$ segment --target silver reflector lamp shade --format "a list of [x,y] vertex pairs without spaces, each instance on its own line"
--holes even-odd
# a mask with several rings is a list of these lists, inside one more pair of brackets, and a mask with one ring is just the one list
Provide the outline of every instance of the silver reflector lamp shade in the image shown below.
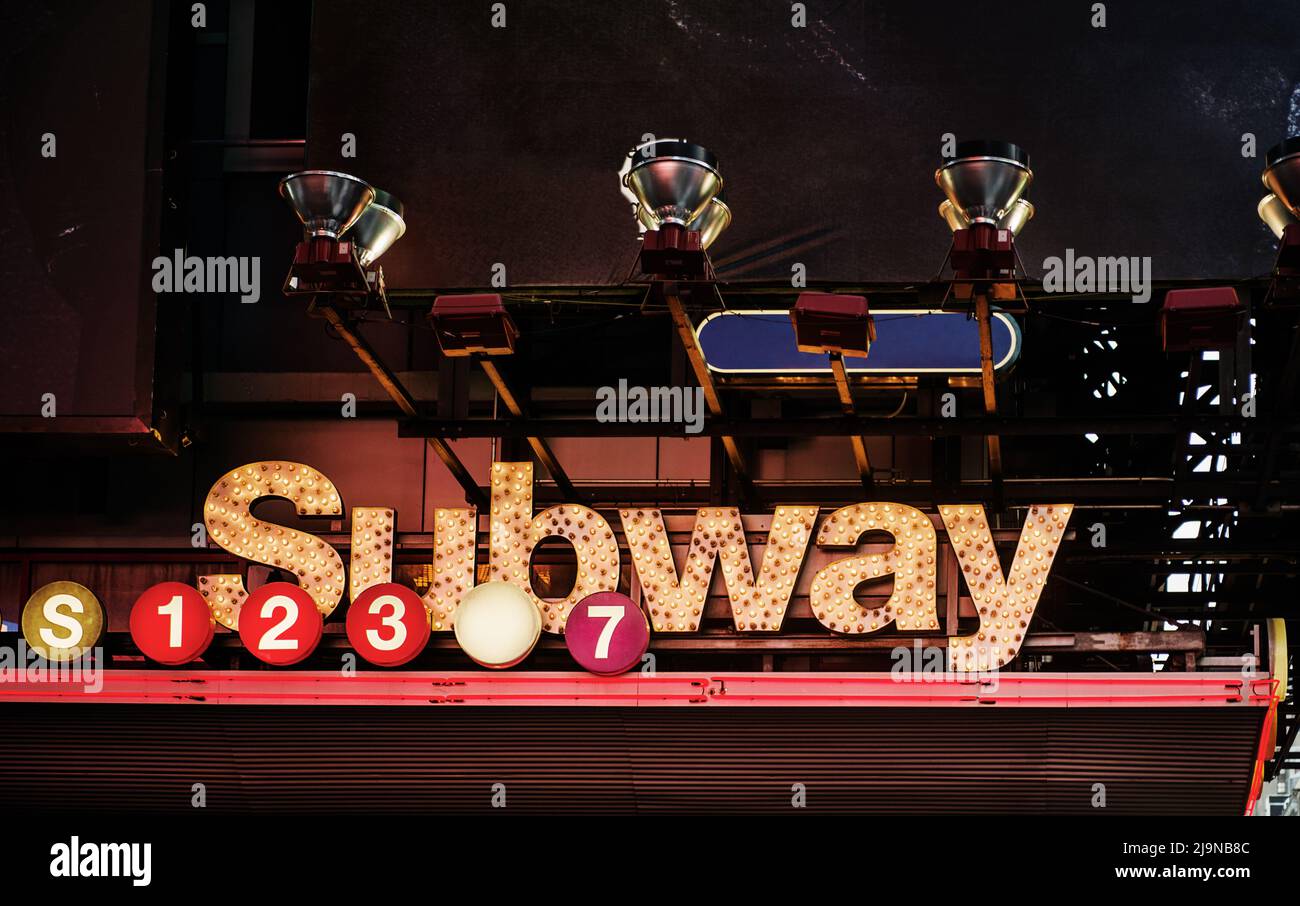
[[968,228],[969,223],[961,212],[956,209],[951,201],[945,199],[939,206],[938,213],[952,231]]
[[1035,208],[1027,199],[1019,198],[1003,216],[998,223],[999,228],[1010,230],[1014,236],[1018,236],[1024,226],[1034,215]]
[[688,226],[702,213],[712,199],[721,191],[723,183],[716,157],[705,148],[683,140],[661,139],[637,147],[629,154],[630,166],[623,178],[624,184],[635,196],[648,215],[654,230],[669,224]]
[[688,228],[700,232],[703,248],[707,250],[722,232],[728,228],[732,220],[732,215],[730,209],[720,195],[714,197]]
[[310,170],[291,174],[280,181],[279,190],[303,224],[308,236],[336,239],[353,224],[374,200],[375,190],[362,180],[354,176],[334,171]]
[[[1019,198],[1012,207],[997,223],[998,228],[1010,230],[1014,236],[1018,236],[1024,226],[1034,215],[1034,205],[1024,198]],[[951,201],[945,200],[939,206],[939,214],[951,230],[955,231],[961,229],[969,228],[970,224],[966,219],[953,205]]]
[[1257,211],[1260,218],[1270,229],[1274,234],[1276,238],[1281,238],[1287,226],[1300,221],[1275,194],[1268,194],[1262,198],[1257,207]]
[[953,207],[969,224],[984,223],[996,225],[1012,211],[1014,205],[1031,183],[1033,174],[1029,166],[1029,156],[1023,149],[1011,143],[994,141],[970,141],[957,144],[955,158],[938,169],[935,174],[936,181]]
[[[711,200],[709,204],[688,227],[689,230],[699,232],[703,249],[708,249],[720,234],[728,228],[732,220],[732,213],[720,195]],[[643,231],[658,229],[658,225],[653,216],[638,203],[635,207],[636,217]]]
[[347,236],[357,247],[359,263],[366,268],[385,253],[405,233],[404,208],[399,199],[389,193],[375,189],[374,198],[347,232]]
[[[1300,136],[1293,136],[1266,151],[1266,168],[1262,175],[1262,180],[1267,189],[1273,194],[1292,215],[1300,216]],[[1260,202],[1259,214],[1263,217],[1264,202]]]

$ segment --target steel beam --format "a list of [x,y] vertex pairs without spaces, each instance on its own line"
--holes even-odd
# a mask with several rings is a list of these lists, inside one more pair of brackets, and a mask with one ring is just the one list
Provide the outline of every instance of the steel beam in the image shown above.
[[[391,398],[406,415],[416,418],[419,414],[414,399],[393,373],[381,361],[378,356],[365,340],[345,322],[335,309],[327,305],[316,305],[315,310],[331,324],[335,331],[353,350],[358,357],[367,367]],[[467,501],[482,509],[489,507],[489,499],[487,494],[444,439],[434,436],[427,436],[427,442],[465,491]]]
[[[1103,478],[1064,476],[1040,479],[1005,479],[1003,495],[1008,506],[1034,504],[1052,500],[1070,502],[1079,507],[1096,506],[1112,509],[1164,507],[1173,497],[1173,480],[1169,478]],[[649,501],[662,506],[702,506],[712,504],[708,486],[699,482],[648,481],[640,484],[591,484],[581,486],[585,497],[594,504],[634,504]],[[753,510],[780,504],[808,503],[812,499],[827,507],[862,502],[864,492],[859,481],[835,482],[762,481],[753,483]],[[938,503],[982,502],[992,500],[993,488],[989,481],[966,481],[941,487],[929,481],[898,481],[876,484],[878,499],[928,506]],[[1184,492],[1201,497],[1222,497],[1239,500],[1254,493],[1256,482],[1210,478],[1182,485]],[[538,501],[564,502],[563,494],[556,488],[538,485],[535,492]],[[1279,484],[1272,489],[1278,495],[1290,489]]]
[[[997,414],[997,404],[994,371],[991,323],[992,315],[987,294],[978,291],[975,295],[975,309],[979,330],[982,393],[986,415],[994,418]],[[1002,458],[999,433],[992,432],[986,435],[986,439],[990,476],[993,486],[996,507],[1001,510],[1002,494]]]
[[[576,501],[580,499],[580,494],[569,478],[545,439],[537,435],[526,435],[527,441],[537,458],[545,467],[552,478],[564,493]],[[526,413],[515,395],[511,390],[493,360],[487,357],[476,357],[479,364],[489,379],[507,410],[516,418],[526,418]]]
[[1267,484],[1273,477],[1282,440],[1284,415],[1290,406],[1300,374],[1300,324],[1292,327],[1292,339],[1282,373],[1275,387],[1270,390],[1270,408],[1265,448],[1260,459],[1256,505],[1262,507],[1265,503]]
[[[704,358],[697,341],[694,327],[682,304],[680,297],[672,285],[665,285],[663,295],[680,341],[691,365],[697,381],[703,389],[705,400],[713,419],[721,419],[724,413],[721,401]],[[742,496],[747,498],[752,497],[752,488],[746,463],[734,435],[723,433],[717,435],[721,440],[741,488]]]
[[[716,437],[900,436],[949,437],[975,435],[1032,436],[1135,435],[1170,435],[1182,432],[1246,432],[1258,427],[1257,420],[1238,417],[1171,415],[1154,414],[1129,416],[1015,417],[992,416],[963,418],[897,417],[887,419],[856,415],[754,419],[728,419],[719,415],[707,420],[698,434],[687,435],[681,425],[645,422],[604,423],[586,419],[552,418],[521,418],[504,424],[490,419],[445,420],[422,418],[405,420],[398,425],[400,437],[439,436],[451,439],[500,436],[523,437],[533,434],[550,437]],[[1300,417],[1282,418],[1276,428],[1283,433],[1300,433]]]
[[[855,407],[842,353],[830,353],[829,358],[835,385],[843,413],[850,417],[855,416]],[[851,434],[850,439],[856,465],[864,488],[870,490],[873,484],[872,469],[864,436],[860,434]]]

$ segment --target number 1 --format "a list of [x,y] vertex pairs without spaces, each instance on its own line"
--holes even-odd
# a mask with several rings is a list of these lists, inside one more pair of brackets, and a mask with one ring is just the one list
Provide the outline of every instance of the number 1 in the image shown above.
[[182,643],[182,599],[181,595],[174,595],[167,604],[159,606],[158,613],[169,618],[169,640],[168,644],[170,648],[180,648]]

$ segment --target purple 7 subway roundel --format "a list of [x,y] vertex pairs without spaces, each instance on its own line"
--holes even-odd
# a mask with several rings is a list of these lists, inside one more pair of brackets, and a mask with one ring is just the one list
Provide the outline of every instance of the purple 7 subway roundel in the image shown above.
[[647,650],[650,638],[649,624],[642,609],[627,596],[616,592],[599,592],[588,596],[578,603],[568,618],[565,628],[565,642],[574,659],[589,672],[600,675],[614,675],[624,673],[637,665]]

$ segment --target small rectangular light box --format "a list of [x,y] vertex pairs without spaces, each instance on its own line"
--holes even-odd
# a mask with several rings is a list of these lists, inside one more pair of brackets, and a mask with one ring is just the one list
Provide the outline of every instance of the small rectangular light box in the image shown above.
[[451,357],[468,356],[475,353],[489,355],[508,355],[514,352],[518,331],[507,311],[499,294],[472,294],[468,295],[445,295],[436,297],[429,318],[435,330],[439,344],[444,354]]
[[797,347],[800,352],[819,353],[839,353],[845,356],[867,357],[871,343],[877,337],[866,296],[810,292],[800,294],[790,315],[795,330]]
[[1171,290],[1166,295],[1161,314],[1162,346],[1166,352],[1228,349],[1233,347],[1246,312],[1235,289],[1231,287],[1207,287]]

